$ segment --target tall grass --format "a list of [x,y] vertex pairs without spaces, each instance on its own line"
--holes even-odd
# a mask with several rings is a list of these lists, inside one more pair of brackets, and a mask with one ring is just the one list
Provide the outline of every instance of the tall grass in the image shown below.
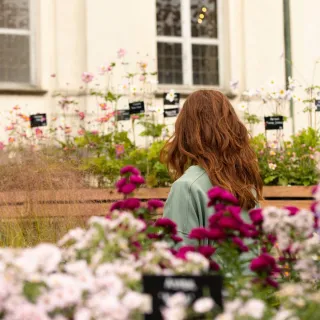
[[[72,190],[85,188],[87,186],[84,179],[83,173],[77,169],[78,167],[75,159],[66,158],[55,149],[44,149],[38,152],[22,150],[17,150],[9,152],[1,152],[0,159],[0,246],[21,247],[26,247],[35,245],[40,242],[55,242],[65,234],[69,229],[77,227],[84,227],[86,218],[76,216],[79,209],[79,204],[74,203],[69,204],[65,207],[60,204],[40,205],[48,199],[41,199],[41,191],[52,191],[52,195],[56,190],[67,190],[64,193],[64,200],[68,201],[68,198],[72,196]],[[23,201],[19,203],[21,197]]]

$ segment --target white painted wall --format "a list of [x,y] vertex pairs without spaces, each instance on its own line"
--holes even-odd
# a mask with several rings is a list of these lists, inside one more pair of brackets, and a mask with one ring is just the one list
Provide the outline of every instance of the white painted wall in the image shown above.
[[[147,59],[150,65],[157,63],[152,59],[156,57],[156,42],[155,1],[151,0],[67,0],[33,0],[36,7],[35,23],[36,27],[36,48],[37,86],[49,92],[43,96],[21,95],[0,95],[0,111],[3,115],[17,103],[27,113],[46,112],[50,115],[61,112],[51,94],[56,90],[68,90],[70,95],[75,94],[81,84],[81,72],[86,71],[96,73],[99,65],[109,63],[115,59],[117,50],[123,48],[127,49],[129,62],[133,62],[139,59]],[[240,80],[240,90],[259,87],[273,77],[280,84],[285,82],[284,62],[281,56],[284,50],[282,0],[223,0],[224,56],[224,90],[231,79]],[[293,72],[295,77],[304,84],[312,84],[315,62],[320,56],[320,47],[317,42],[320,37],[320,21],[317,16],[320,11],[320,0],[291,0],[292,48],[294,67]],[[80,95],[78,108],[89,113],[97,109],[95,98]],[[307,116],[303,114],[301,105],[296,105],[296,130],[307,126]],[[3,128],[6,119],[2,115],[0,123],[0,140],[7,141]],[[269,111],[258,104],[253,107],[261,117]],[[315,72],[314,83],[320,84],[319,64]],[[285,129],[286,136],[291,134],[290,120]],[[121,82],[121,74],[115,74],[115,83]],[[152,104],[162,106],[161,100],[153,100]],[[262,133],[263,125],[255,130]],[[54,72],[58,76],[54,78],[50,77]],[[98,80],[103,84],[104,78]],[[130,130],[129,123],[125,129]]]

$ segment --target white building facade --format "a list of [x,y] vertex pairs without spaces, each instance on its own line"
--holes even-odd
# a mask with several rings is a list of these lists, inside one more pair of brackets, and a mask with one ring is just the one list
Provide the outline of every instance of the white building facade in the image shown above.
[[[0,110],[2,117],[0,124],[0,139],[6,139],[4,127],[7,120],[7,112],[17,105],[28,114],[47,113],[49,123],[60,110],[53,93],[57,91],[67,92],[71,96],[77,96],[80,110],[87,112],[95,107],[96,100],[83,93],[79,94],[79,87],[83,85],[81,75],[84,71],[96,73],[100,65],[114,60],[119,47],[126,49],[128,62],[134,62],[137,58],[137,54],[149,57],[158,73],[158,82],[156,90],[160,97],[163,92],[173,89],[185,96],[198,88],[214,88],[228,93],[230,81],[239,81],[239,92],[247,89],[260,87],[272,78],[279,84],[285,84],[284,49],[283,0],[76,0],[0,0]],[[317,41],[320,37],[320,22],[318,15],[320,4],[318,0],[290,0],[293,76],[305,85],[320,84],[320,73],[315,62],[320,58],[320,47]],[[307,116],[302,112],[303,106],[295,105],[295,124],[296,130],[307,126]],[[292,132],[291,118],[285,126],[285,133],[289,136]],[[261,116],[268,114],[268,110],[260,109],[258,104],[256,113]],[[156,101],[162,108],[162,98]],[[257,131],[263,131],[263,125]]]

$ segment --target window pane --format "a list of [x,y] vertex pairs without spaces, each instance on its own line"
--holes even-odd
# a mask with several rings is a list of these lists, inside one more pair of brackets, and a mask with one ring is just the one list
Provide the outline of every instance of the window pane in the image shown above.
[[29,49],[29,36],[12,35],[8,35],[0,34],[0,82],[12,82],[29,83],[30,81]]
[[26,29],[29,29],[29,0],[0,0],[0,28]]
[[192,45],[192,50],[193,72],[193,83],[197,85],[197,84],[206,85],[219,85],[219,74],[218,51],[218,46],[212,45]]
[[178,43],[166,43],[158,42],[157,46],[158,52],[158,77],[159,83],[164,84],[182,84],[183,79],[182,74],[182,45]]
[[191,29],[192,37],[213,38],[217,38],[218,34],[217,11],[217,0],[191,0]]
[[157,0],[157,34],[160,36],[181,36],[181,9],[180,0]]

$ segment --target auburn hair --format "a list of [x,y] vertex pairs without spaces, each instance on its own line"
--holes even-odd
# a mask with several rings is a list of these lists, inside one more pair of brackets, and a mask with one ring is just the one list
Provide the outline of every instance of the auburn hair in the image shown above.
[[205,170],[212,184],[228,190],[237,197],[243,209],[252,209],[262,197],[262,180],[259,173],[257,157],[250,145],[248,132],[245,126],[239,119],[228,99],[221,92],[213,90],[199,90],[188,96],[176,121],[174,134],[165,145],[161,153],[161,159],[166,164],[171,175],[176,179],[182,176],[186,169],[191,165],[198,165]]

